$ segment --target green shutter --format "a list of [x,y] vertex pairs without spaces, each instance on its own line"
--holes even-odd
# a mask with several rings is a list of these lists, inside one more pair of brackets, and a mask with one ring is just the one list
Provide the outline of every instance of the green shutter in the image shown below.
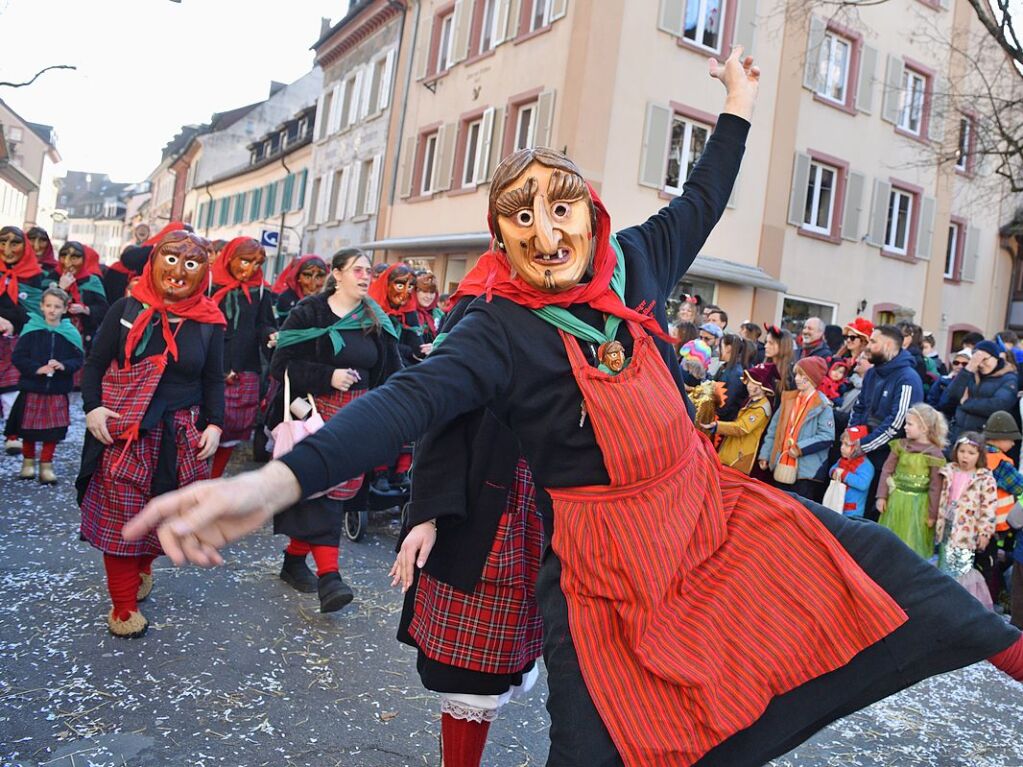
[[299,177],[299,190],[296,202],[295,208],[300,209],[304,207],[307,181],[307,170],[302,170],[302,171]]
[[281,211],[286,212],[292,210],[292,200],[294,192],[294,188],[295,174],[289,174],[284,181],[281,203]]
[[251,191],[252,201],[250,209],[250,221],[254,221],[260,219],[260,214],[262,195],[262,188],[258,188]]
[[205,216],[206,210],[206,202],[200,203],[197,215],[195,221],[196,226],[202,227]]
[[234,224],[240,224],[244,221],[245,211],[245,193],[239,193],[235,195],[235,203],[233,221]]
[[225,197],[220,200],[219,221],[219,226],[227,226],[229,222],[229,215],[230,197]]
[[205,225],[208,228],[214,226],[215,216],[215,201],[210,201],[207,211],[207,215]]
[[265,187],[264,218],[268,218],[274,215],[274,207],[276,186],[273,182]]

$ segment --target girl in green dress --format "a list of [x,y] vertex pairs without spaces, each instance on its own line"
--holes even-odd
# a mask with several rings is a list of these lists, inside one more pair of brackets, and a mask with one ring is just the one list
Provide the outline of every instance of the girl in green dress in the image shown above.
[[947,422],[942,414],[929,405],[919,403],[908,410],[905,426],[906,438],[891,441],[891,453],[883,466],[877,493],[876,507],[880,515],[879,522],[897,534],[903,542],[926,560],[934,554],[934,528],[942,487],[942,478],[938,470],[946,463],[942,452],[946,442],[948,430]]

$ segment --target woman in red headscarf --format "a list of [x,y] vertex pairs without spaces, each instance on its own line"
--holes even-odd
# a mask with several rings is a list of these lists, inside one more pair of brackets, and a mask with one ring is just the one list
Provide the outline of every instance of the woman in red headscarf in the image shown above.
[[152,588],[152,562],[162,551],[155,535],[129,544],[121,538],[120,530],[153,496],[209,477],[208,461],[218,446],[224,412],[223,341],[225,321],[217,306],[203,294],[207,284],[208,242],[192,233],[171,231],[155,246],[131,297],[116,300],[101,324],[85,367],[81,392],[88,430],[83,448],[81,467],[76,483],[82,515],[81,536],[102,552],[112,604],[108,619],[109,631],[120,637],[140,637],[149,624],[136,605]]
[[293,307],[304,298],[318,293],[323,289],[328,270],[325,260],[318,255],[308,254],[293,260],[281,273],[273,284],[272,291],[277,297],[275,305],[275,312],[279,324],[283,324]]
[[60,250],[56,271],[58,278],[58,286],[72,296],[68,311],[69,319],[79,331],[85,344],[86,354],[91,347],[92,338],[98,329],[109,306],[102,280],[99,255],[96,250],[77,241],[67,241]]
[[424,343],[420,326],[415,295],[415,280],[413,272],[410,267],[403,263],[397,263],[389,266],[374,279],[369,289],[369,295],[384,311],[391,319],[392,324],[399,335],[399,347],[404,365],[410,365],[422,361],[430,352],[432,345]]
[[45,280],[56,280],[57,260],[52,242],[47,231],[43,227],[35,226],[28,230],[27,237],[35,252],[39,265],[43,269]]
[[[19,227],[5,226],[0,229],[0,409],[6,419],[10,415],[18,396],[19,371],[12,361],[12,357],[19,333],[31,314],[39,314],[40,301],[44,285],[44,276],[31,243]],[[22,441],[13,435],[7,435],[5,449],[8,455],[20,455],[22,451]]]
[[227,321],[224,352],[225,400],[224,433],[213,462],[212,476],[221,477],[236,444],[251,439],[258,409],[263,358],[268,342],[278,328],[273,312],[272,295],[263,279],[262,267],[266,257],[265,251],[257,240],[247,237],[239,237],[229,241],[212,267],[213,300],[221,309]]

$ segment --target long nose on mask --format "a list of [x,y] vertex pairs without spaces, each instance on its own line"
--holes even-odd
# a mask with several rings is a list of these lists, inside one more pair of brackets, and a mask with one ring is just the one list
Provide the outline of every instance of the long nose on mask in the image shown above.
[[542,253],[551,254],[556,251],[560,242],[560,236],[555,233],[553,223],[548,210],[546,195],[539,194],[535,196],[533,205],[535,233],[537,249]]

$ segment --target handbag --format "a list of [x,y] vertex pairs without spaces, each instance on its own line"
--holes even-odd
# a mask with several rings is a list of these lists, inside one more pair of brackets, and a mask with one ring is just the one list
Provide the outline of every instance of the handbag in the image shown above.
[[290,378],[286,370],[284,376],[284,419],[271,431],[272,455],[275,460],[291,451],[297,443],[301,441],[321,428],[324,423],[316,408],[315,402],[311,394],[305,397],[311,407],[310,415],[303,420],[294,420],[292,413],[292,407]]
[[791,464],[787,464],[780,460],[773,470],[773,476],[775,481],[781,484],[791,485],[795,483],[797,479],[797,471],[798,467],[796,463]]
[[826,507],[840,514],[844,513],[846,491],[847,487],[843,482],[835,479],[831,479],[823,499],[822,504]]

